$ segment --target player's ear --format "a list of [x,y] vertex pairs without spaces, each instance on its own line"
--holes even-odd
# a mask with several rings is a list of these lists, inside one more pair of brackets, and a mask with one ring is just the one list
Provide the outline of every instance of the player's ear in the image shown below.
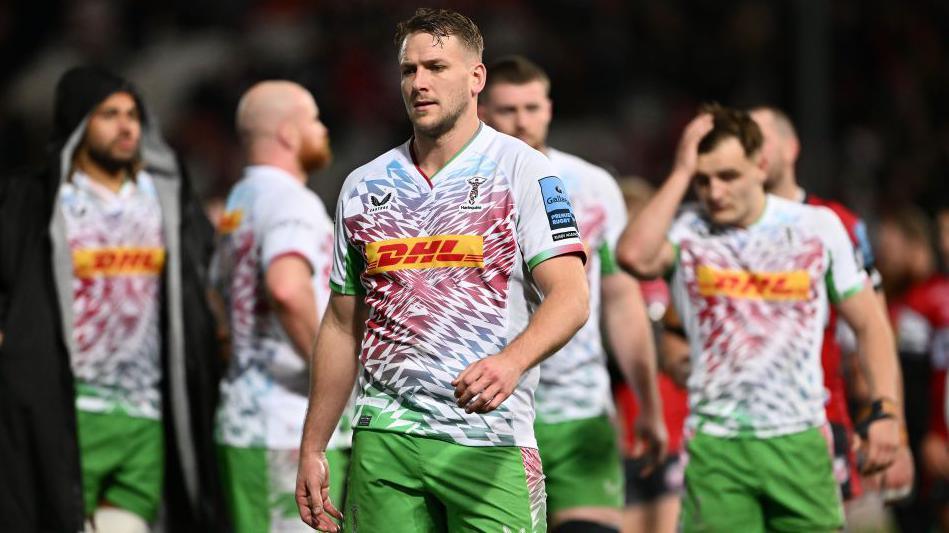
[[472,94],[476,96],[483,91],[486,83],[487,75],[486,66],[480,62],[478,64],[474,65],[471,71],[471,88]]
[[295,151],[299,145],[301,135],[297,126],[290,120],[284,120],[278,127],[276,133],[276,137],[279,143],[289,149]]

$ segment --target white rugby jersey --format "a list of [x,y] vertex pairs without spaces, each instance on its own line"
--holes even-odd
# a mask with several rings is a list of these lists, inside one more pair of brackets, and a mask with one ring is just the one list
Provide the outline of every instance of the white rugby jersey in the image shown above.
[[856,265],[852,243],[838,217],[826,208],[809,206],[768,195],[762,217],[748,228],[713,226],[696,207],[688,209],[678,216],[668,236],[678,252],[672,280],[673,296],[691,342],[692,372],[688,382],[690,414],[686,427],[712,435],[728,437],[745,435],[764,438],[797,432],[825,423],[825,394],[820,356],[823,332],[829,310],[828,301],[837,303],[864,288],[866,273]]
[[60,208],[64,214],[66,235],[73,262],[73,337],[75,348],[71,361],[77,389],[77,407],[82,410],[96,412],[121,412],[131,416],[158,420],[161,416],[161,397],[159,386],[161,375],[160,307],[162,276],[166,252],[162,230],[162,212],[151,177],[145,171],[123,184],[117,194],[78,171],[60,189]]
[[575,156],[550,148],[547,154],[557,173],[565,182],[588,256],[586,268],[590,292],[590,319],[560,351],[541,363],[540,381],[536,394],[538,422],[555,423],[613,414],[609,375],[606,366],[606,356],[600,324],[601,312],[601,276],[619,272],[615,256],[616,244],[626,224],[626,209],[621,191],[612,176],[603,169]]
[[362,367],[355,425],[359,428],[427,436],[465,445],[535,447],[533,392],[538,382],[539,368],[528,371],[513,394],[496,410],[486,414],[467,414],[456,405],[451,381],[473,362],[497,353],[527,326],[530,312],[539,301],[539,294],[530,277],[530,270],[546,259],[563,254],[585,255],[565,187],[547,158],[524,143],[482,124],[472,140],[436,174],[428,179],[414,163],[409,141],[352,172],[343,186],[337,208],[335,259],[331,284],[338,293],[363,295],[370,311],[360,356]]
[[[329,277],[332,261],[332,224],[318,196],[285,171],[271,166],[251,166],[246,168],[242,179],[230,192],[219,228],[219,240],[212,267],[213,282],[221,288],[227,308],[231,329],[232,357],[221,385],[221,400],[217,418],[217,442],[236,447],[264,447],[274,449],[294,449],[299,447],[307,403],[310,375],[304,361],[297,353],[268,301],[265,279],[266,268],[274,259],[291,254],[305,259],[310,264],[317,309],[321,317],[329,299]],[[349,447],[349,430],[339,427],[330,442],[330,448]]]

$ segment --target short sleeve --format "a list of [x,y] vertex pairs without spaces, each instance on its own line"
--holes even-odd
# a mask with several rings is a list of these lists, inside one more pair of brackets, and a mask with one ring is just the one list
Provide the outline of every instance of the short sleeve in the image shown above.
[[621,191],[612,176],[604,172],[604,179],[601,192],[606,212],[606,233],[604,242],[600,246],[599,253],[601,274],[607,275],[616,273],[621,270],[616,257],[616,252],[619,240],[627,224],[627,212]]
[[330,281],[330,288],[337,293],[347,295],[360,295],[365,294],[365,290],[361,283],[361,276],[365,269],[365,261],[361,251],[350,243],[345,226],[346,206],[352,196],[345,187],[338,200],[334,218],[334,242],[333,263]]
[[552,257],[568,254],[576,254],[586,261],[586,252],[581,241],[575,216],[563,182],[555,173],[548,159],[538,152],[527,154],[515,169],[512,184],[518,209],[518,217],[516,223],[517,240],[529,269]]
[[297,255],[308,262],[312,271],[317,268],[321,233],[318,205],[309,195],[309,190],[304,193],[294,191],[280,196],[279,201],[266,202],[267,207],[273,209],[262,218],[263,223],[258,231],[261,244],[261,257],[263,265],[268,265],[277,258],[287,255]]
[[821,223],[819,227],[825,244],[829,253],[830,263],[825,276],[829,299],[834,303],[840,303],[861,290],[867,281],[866,273],[857,264],[853,243],[839,218],[829,209],[821,207]]
[[866,226],[863,220],[858,218],[855,223],[853,229],[853,239],[854,249],[856,256],[857,266],[865,270],[871,281],[875,290],[880,290],[882,287],[882,276],[876,268],[875,259]]

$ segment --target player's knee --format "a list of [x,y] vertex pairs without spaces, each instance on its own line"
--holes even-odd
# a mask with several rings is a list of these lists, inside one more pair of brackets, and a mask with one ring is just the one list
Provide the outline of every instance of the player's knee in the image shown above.
[[115,507],[101,507],[96,510],[94,515],[95,533],[149,533],[149,528],[145,520],[138,515],[127,510]]
[[619,529],[613,526],[586,520],[569,520],[558,525],[551,529],[551,533],[619,533]]

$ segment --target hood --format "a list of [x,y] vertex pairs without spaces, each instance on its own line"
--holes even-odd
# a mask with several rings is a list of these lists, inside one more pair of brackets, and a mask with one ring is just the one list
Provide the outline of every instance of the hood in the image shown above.
[[112,94],[119,92],[128,92],[134,97],[141,113],[143,130],[147,122],[147,117],[140,94],[133,84],[103,68],[95,66],[79,66],[66,71],[59,80],[56,87],[54,106],[54,122],[51,140],[54,144],[63,144],[91,111]]
[[103,101],[115,92],[129,92],[135,99],[142,122],[141,147],[142,162],[147,170],[164,175],[177,175],[179,170],[174,154],[162,138],[157,122],[149,113],[139,90],[129,81],[103,68],[96,66],[79,66],[70,69],[63,74],[57,83],[54,106],[54,124],[51,136],[50,151],[56,162],[57,172],[51,173],[56,185],[65,179],[70,169],[73,153],[82,141],[89,114]]

